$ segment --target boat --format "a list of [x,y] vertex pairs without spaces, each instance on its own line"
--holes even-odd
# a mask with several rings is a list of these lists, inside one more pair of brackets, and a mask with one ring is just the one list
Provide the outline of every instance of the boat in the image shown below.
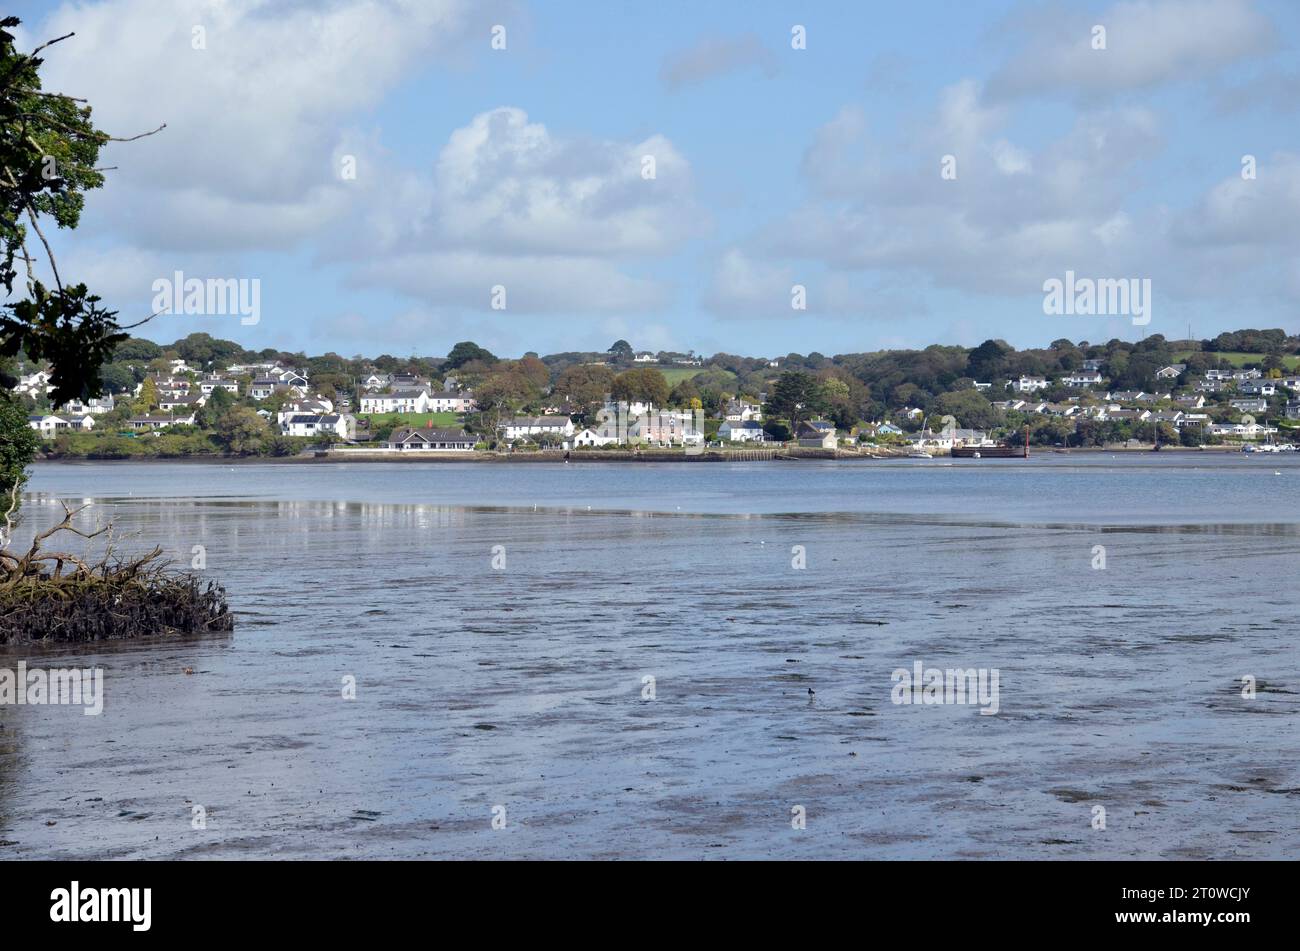
[[1029,430],[1026,426],[1023,446],[1018,446],[1006,444],[991,446],[983,446],[955,447],[951,449],[951,458],[983,459],[994,458],[1028,458]]
[[933,458],[932,454],[923,450],[914,450],[907,453],[907,458],[912,458],[931,459]]

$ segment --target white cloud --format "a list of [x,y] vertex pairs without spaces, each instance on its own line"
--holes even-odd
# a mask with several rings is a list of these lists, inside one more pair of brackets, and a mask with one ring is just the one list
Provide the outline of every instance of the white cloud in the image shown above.
[[[40,25],[39,35],[78,34],[49,50],[44,70],[46,87],[92,99],[97,124],[114,135],[129,136],[168,124],[158,135],[132,143],[107,146],[103,163],[118,166],[86,215],[88,227],[110,221],[133,241],[152,247],[203,246],[282,247],[340,218],[361,192],[340,181],[336,158],[350,138],[349,121],[377,104],[414,67],[433,57],[452,58],[459,42],[489,14],[464,0],[339,0],[315,4],[288,4],[259,0],[110,0],[92,5],[63,5]],[[195,28],[202,28],[205,48],[194,49]]]
[[1258,248],[1289,246],[1293,252],[1300,253],[1300,154],[1280,153],[1257,162],[1257,179],[1244,179],[1239,172],[1220,181],[1194,206],[1175,218],[1172,231],[1175,240],[1186,247],[1211,247],[1236,246]]
[[[623,273],[613,261],[671,254],[707,227],[707,217],[693,199],[689,165],[668,139],[656,135],[635,143],[558,137],[517,108],[501,107],[474,117],[467,125],[452,132],[439,155],[428,190],[411,183],[408,190],[428,197],[425,211],[375,241],[381,253],[357,272],[359,283],[387,286],[436,305],[488,309],[490,287],[506,286],[509,311],[519,313],[581,313],[642,312],[664,303],[669,290],[660,282]],[[654,178],[642,176],[646,155],[655,159]]]
[[[1059,4],[1046,15],[1037,15],[1025,33],[1022,50],[988,80],[989,99],[1059,92],[1088,95],[1107,94],[1171,82],[1203,79],[1206,73],[1270,48],[1274,28],[1251,0],[1126,0],[1094,15]],[[1105,28],[1105,49],[1094,49],[1093,27]]]
[[[453,132],[438,158],[433,229],[447,242],[459,247],[471,246],[498,253],[618,255],[659,254],[673,250],[703,227],[703,213],[692,203],[689,165],[669,141],[661,135],[630,143],[557,138],[518,108],[499,108],[476,116],[468,125]],[[643,161],[654,160],[654,179],[643,177]]]

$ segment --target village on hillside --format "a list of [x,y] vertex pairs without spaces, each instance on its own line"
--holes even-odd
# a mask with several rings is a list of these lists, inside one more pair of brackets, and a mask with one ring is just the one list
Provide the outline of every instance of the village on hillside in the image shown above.
[[[1257,353],[1215,349],[1216,341],[1092,346],[1057,340],[1048,351],[1018,351],[992,340],[972,350],[951,347],[827,358],[820,355],[755,358],[635,351],[622,340],[605,353],[500,359],[472,342],[459,343],[446,358],[353,358],[250,354],[231,342],[196,333],[169,347],[129,339],[104,371],[104,394],[52,406],[50,367],[19,362],[15,393],[26,405],[47,457],[129,458],[142,456],[257,455],[587,451],[605,449],[745,450],[768,447],[930,453],[1027,441],[1052,447],[1231,446],[1283,451],[1300,442],[1300,343],[1278,331],[1241,331],[1218,343],[1268,346]],[[1178,363],[1158,359],[1182,350]]]

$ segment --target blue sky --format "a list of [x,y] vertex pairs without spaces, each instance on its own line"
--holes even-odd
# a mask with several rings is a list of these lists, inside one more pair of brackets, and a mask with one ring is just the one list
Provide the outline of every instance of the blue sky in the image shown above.
[[[637,3],[353,0],[307,3],[259,0],[109,0],[73,4],[19,4],[28,43],[77,30],[48,53],[47,87],[90,98],[102,127],[122,136],[169,124],[159,136],[108,148],[109,186],[91,197],[81,230],[57,239],[62,271],[97,288],[126,322],[147,315],[157,277],[259,279],[261,321],[244,327],[235,316],[157,317],[149,336],[167,341],[198,328],[261,349],[437,355],[470,338],[504,355],[606,347],[622,336],[639,348],[778,355],[792,351],[833,353],[1001,338],[1025,347],[1063,337],[1096,340],[1268,326],[1300,331],[1300,142],[1299,6],[1279,0],[1149,0],[1115,3]],[[1092,277],[1151,279],[1153,321],[1044,315],[1042,283],[1069,270]],[[790,308],[791,285],[807,287],[807,311]],[[491,49],[493,26],[505,26],[505,50]],[[493,286],[506,288],[505,310],[491,309]],[[806,49],[791,48],[793,26],[806,28]],[[940,177],[943,156],[955,157],[956,179]],[[1092,49],[1093,27],[1105,27],[1106,49]],[[356,179],[339,175],[346,156],[356,159]],[[640,174],[646,154],[657,162],[653,181]],[[1245,155],[1255,156],[1256,178],[1241,175]]]

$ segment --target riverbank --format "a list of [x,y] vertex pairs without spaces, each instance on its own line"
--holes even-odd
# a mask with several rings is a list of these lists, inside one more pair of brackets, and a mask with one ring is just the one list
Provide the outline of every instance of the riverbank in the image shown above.
[[[428,452],[420,451],[398,452],[379,450],[314,451],[291,456],[204,454],[171,457],[159,456],[116,458],[99,458],[84,456],[38,456],[39,463],[88,464],[151,464],[166,463],[231,465],[252,464],[321,464],[361,462],[442,463],[448,462],[503,463],[548,463],[725,462],[795,461],[804,460],[877,461],[907,459],[910,448],[869,447],[860,450],[799,447],[782,447],[766,449],[734,450],[707,450],[701,453],[688,454],[679,449],[649,449],[637,451],[584,450],[523,452],[462,451]],[[1141,446],[1112,446],[1063,448],[1030,447],[1030,459],[1037,455],[1150,454],[1154,447],[1148,444]],[[1161,446],[1160,452],[1173,454],[1220,453],[1241,453],[1239,444],[1195,447]],[[927,450],[933,458],[949,458],[949,452],[942,450]]]

